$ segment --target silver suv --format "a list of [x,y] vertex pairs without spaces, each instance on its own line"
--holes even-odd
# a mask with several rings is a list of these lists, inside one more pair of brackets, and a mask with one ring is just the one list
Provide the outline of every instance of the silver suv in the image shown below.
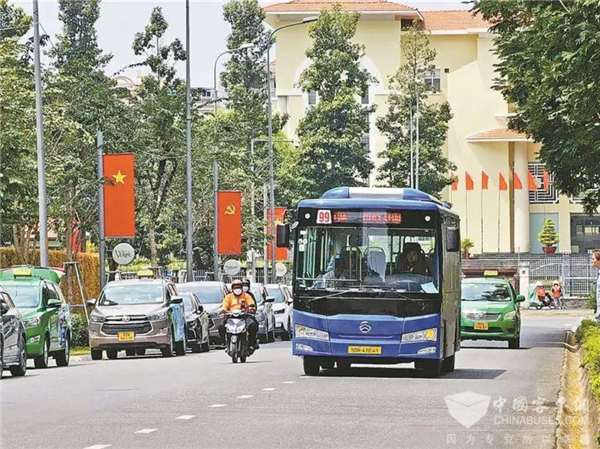
[[174,352],[178,355],[186,355],[185,316],[182,298],[178,296],[174,284],[163,280],[140,279],[138,280],[114,281],[106,285],[98,300],[91,300],[87,303],[95,306],[90,316],[89,336],[92,360],[100,360],[105,349],[109,359],[116,359],[119,351],[124,350],[128,356],[144,355],[147,349],[153,348],[161,350],[163,356],[171,357]]

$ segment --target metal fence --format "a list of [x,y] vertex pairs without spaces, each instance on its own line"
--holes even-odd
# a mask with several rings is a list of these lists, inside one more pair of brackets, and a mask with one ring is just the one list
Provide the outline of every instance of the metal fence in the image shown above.
[[483,270],[491,270],[514,269],[517,274],[519,267],[525,264],[529,265],[529,277],[530,283],[541,281],[547,283],[558,280],[563,287],[563,294],[567,297],[587,297],[595,287],[598,274],[597,269],[591,266],[589,254],[566,254],[544,255],[518,254],[483,255],[476,258],[463,261],[463,268]]

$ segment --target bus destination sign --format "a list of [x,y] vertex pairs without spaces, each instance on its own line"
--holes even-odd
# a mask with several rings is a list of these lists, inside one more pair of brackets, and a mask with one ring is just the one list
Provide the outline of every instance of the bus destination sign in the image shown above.
[[333,214],[333,223],[355,223],[378,224],[392,224],[399,225],[402,221],[402,217],[400,213],[366,211],[360,212],[353,211],[343,212],[334,211]]

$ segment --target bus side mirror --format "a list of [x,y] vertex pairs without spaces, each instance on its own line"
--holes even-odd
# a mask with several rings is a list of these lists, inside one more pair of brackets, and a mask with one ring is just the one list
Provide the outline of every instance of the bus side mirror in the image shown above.
[[460,252],[460,234],[459,229],[455,229],[449,228],[447,231],[447,237],[446,248],[448,252]]
[[276,246],[280,248],[289,248],[290,244],[290,226],[287,224],[278,224],[276,230]]

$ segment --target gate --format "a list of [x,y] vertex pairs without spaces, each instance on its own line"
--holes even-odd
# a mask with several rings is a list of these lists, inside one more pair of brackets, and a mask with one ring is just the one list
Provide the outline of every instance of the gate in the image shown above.
[[530,281],[533,283],[539,281],[550,282],[557,280],[562,284],[564,297],[587,297],[595,287],[597,275],[597,270],[591,266],[589,256],[587,255],[573,255],[565,254],[565,255],[553,257],[544,257],[530,260]]

